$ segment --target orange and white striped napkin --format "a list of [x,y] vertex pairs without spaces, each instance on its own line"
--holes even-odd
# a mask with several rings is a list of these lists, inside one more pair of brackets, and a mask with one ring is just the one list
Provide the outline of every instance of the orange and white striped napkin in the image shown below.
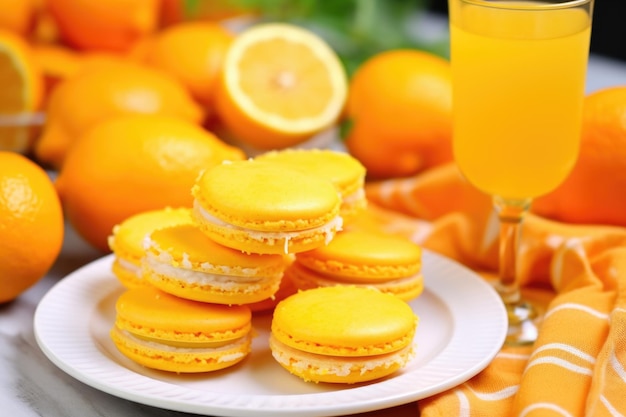
[[[520,272],[524,295],[545,306],[545,317],[541,325],[538,340],[533,346],[512,348],[504,347],[488,367],[466,383],[435,396],[417,402],[421,417],[536,416],[562,416],[567,417],[590,416],[626,416],[626,228],[616,227],[563,224],[530,214],[525,218],[520,245]],[[372,227],[407,236],[424,247],[454,259],[488,278],[495,278],[497,267],[498,222],[488,197],[475,190],[461,179],[455,165],[450,163],[408,179],[396,179],[368,184],[366,190],[370,205],[368,210],[357,222],[358,227]]]

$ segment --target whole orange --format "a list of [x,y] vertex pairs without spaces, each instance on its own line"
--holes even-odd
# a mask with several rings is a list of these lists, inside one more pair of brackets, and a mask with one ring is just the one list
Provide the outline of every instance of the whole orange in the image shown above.
[[233,34],[217,23],[205,22],[182,22],[164,29],[153,37],[148,43],[145,53],[145,62],[149,65],[170,73],[186,86],[193,97],[208,108],[212,108],[217,84],[222,68],[225,54],[234,36]]
[[95,124],[113,116],[132,113],[169,115],[200,124],[203,119],[203,110],[193,99],[185,88],[174,78],[168,74],[154,68],[150,68],[134,63],[128,63],[108,57],[102,57],[97,60],[97,65],[87,63],[94,58],[81,60],[79,72],[59,82],[52,91],[46,106],[47,117],[43,132],[35,146],[35,154],[39,161],[57,168],[61,166],[68,150],[81,135]]
[[538,214],[565,222],[626,226],[626,86],[616,86],[603,89],[589,94],[585,97],[580,150],[578,160],[568,178],[555,190],[549,194],[536,200],[532,209]]
[[158,27],[161,0],[46,0],[47,8],[57,25],[61,39],[74,48],[85,50],[98,50],[116,52],[125,52],[131,47],[133,43],[142,37],[152,34]]
[[346,112],[350,128],[345,139],[347,150],[367,168],[369,178],[379,179],[414,175],[426,169],[452,160],[451,139],[452,135],[451,118],[451,78],[449,61],[436,55],[419,50],[398,49],[382,52],[365,61],[355,72],[350,82],[348,102]]
[[177,118],[153,115],[124,115],[111,118],[99,123],[79,138],[69,152],[55,182],[68,219],[78,234],[93,246],[105,252],[109,250],[107,240],[114,226],[130,216],[140,212],[167,207],[192,207],[191,188],[200,171],[226,160],[241,159],[246,157],[239,149],[229,146],[211,133],[192,123]]
[[62,245],[64,233],[64,224],[62,208],[52,181],[45,171],[29,159],[17,153],[2,151],[0,155],[0,304],[14,299],[38,281],[45,275],[59,255]]

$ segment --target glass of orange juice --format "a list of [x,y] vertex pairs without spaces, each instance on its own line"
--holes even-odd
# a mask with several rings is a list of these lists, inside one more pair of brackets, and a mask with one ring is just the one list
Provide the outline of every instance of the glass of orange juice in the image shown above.
[[521,297],[516,277],[516,254],[520,227],[533,199],[551,191],[563,181],[575,164],[578,155],[593,6],[593,0],[543,0],[539,1],[481,0],[449,0],[451,62],[453,86],[453,147],[455,159],[464,177],[477,188],[492,196],[500,221],[500,280],[496,286],[507,308],[509,323],[508,345],[532,343],[537,337],[538,311]]

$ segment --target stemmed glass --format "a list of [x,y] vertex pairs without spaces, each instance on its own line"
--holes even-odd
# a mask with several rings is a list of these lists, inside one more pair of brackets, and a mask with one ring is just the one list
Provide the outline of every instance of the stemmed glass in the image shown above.
[[539,314],[535,308],[521,297],[516,277],[516,257],[520,226],[533,198],[548,193],[564,180],[574,165],[578,154],[593,5],[593,0],[492,1],[488,0],[449,0],[453,92],[453,146],[455,159],[464,177],[477,188],[492,196],[500,222],[500,279],[496,286],[507,308],[509,323],[508,344],[528,344],[536,339]]

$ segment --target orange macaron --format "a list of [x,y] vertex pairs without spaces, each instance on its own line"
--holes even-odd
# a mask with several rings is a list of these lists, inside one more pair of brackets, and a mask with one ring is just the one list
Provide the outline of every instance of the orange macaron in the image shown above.
[[265,161],[246,160],[224,163],[206,170],[200,175],[192,189],[194,199],[194,219],[205,233],[218,243],[248,253],[287,254],[310,250],[327,244],[342,227],[343,221],[340,215],[341,198],[335,186],[326,179]]
[[127,290],[120,295],[116,303],[116,319],[110,335],[115,345],[121,353],[138,364],[155,369],[180,373],[192,373],[213,371],[230,367],[243,360],[251,352],[251,311],[245,306],[228,306],[197,302],[176,297],[149,286],[143,286]]
[[192,224],[191,208],[167,208],[152,210],[138,213],[129,217],[122,222],[114,226],[108,240],[108,244],[114,255],[114,261],[112,265],[112,271],[123,285],[130,288],[145,284],[141,272],[141,261],[145,254],[144,241],[147,235],[156,229],[178,224]]
[[300,289],[308,289],[325,286],[344,285],[372,287],[386,293],[392,294],[405,301],[416,298],[423,292],[424,282],[422,271],[422,252],[421,247],[405,237],[367,230],[353,229],[340,232],[328,245],[309,251],[296,254],[294,262],[284,274]]
[[370,381],[388,376],[405,366],[414,355],[414,336],[417,328],[418,318],[407,303],[393,296],[371,288],[344,286],[333,286],[301,291],[280,302],[275,309],[271,325],[270,348],[274,359],[289,372],[307,381],[349,384]]
[[145,280],[161,290],[183,298],[204,302],[233,305],[255,303],[272,297],[278,291],[283,273],[290,262],[289,258],[283,255],[271,254],[249,254],[222,245],[212,240],[194,224],[185,224],[160,229],[153,232],[145,239],[145,256],[142,262],[142,275]]

